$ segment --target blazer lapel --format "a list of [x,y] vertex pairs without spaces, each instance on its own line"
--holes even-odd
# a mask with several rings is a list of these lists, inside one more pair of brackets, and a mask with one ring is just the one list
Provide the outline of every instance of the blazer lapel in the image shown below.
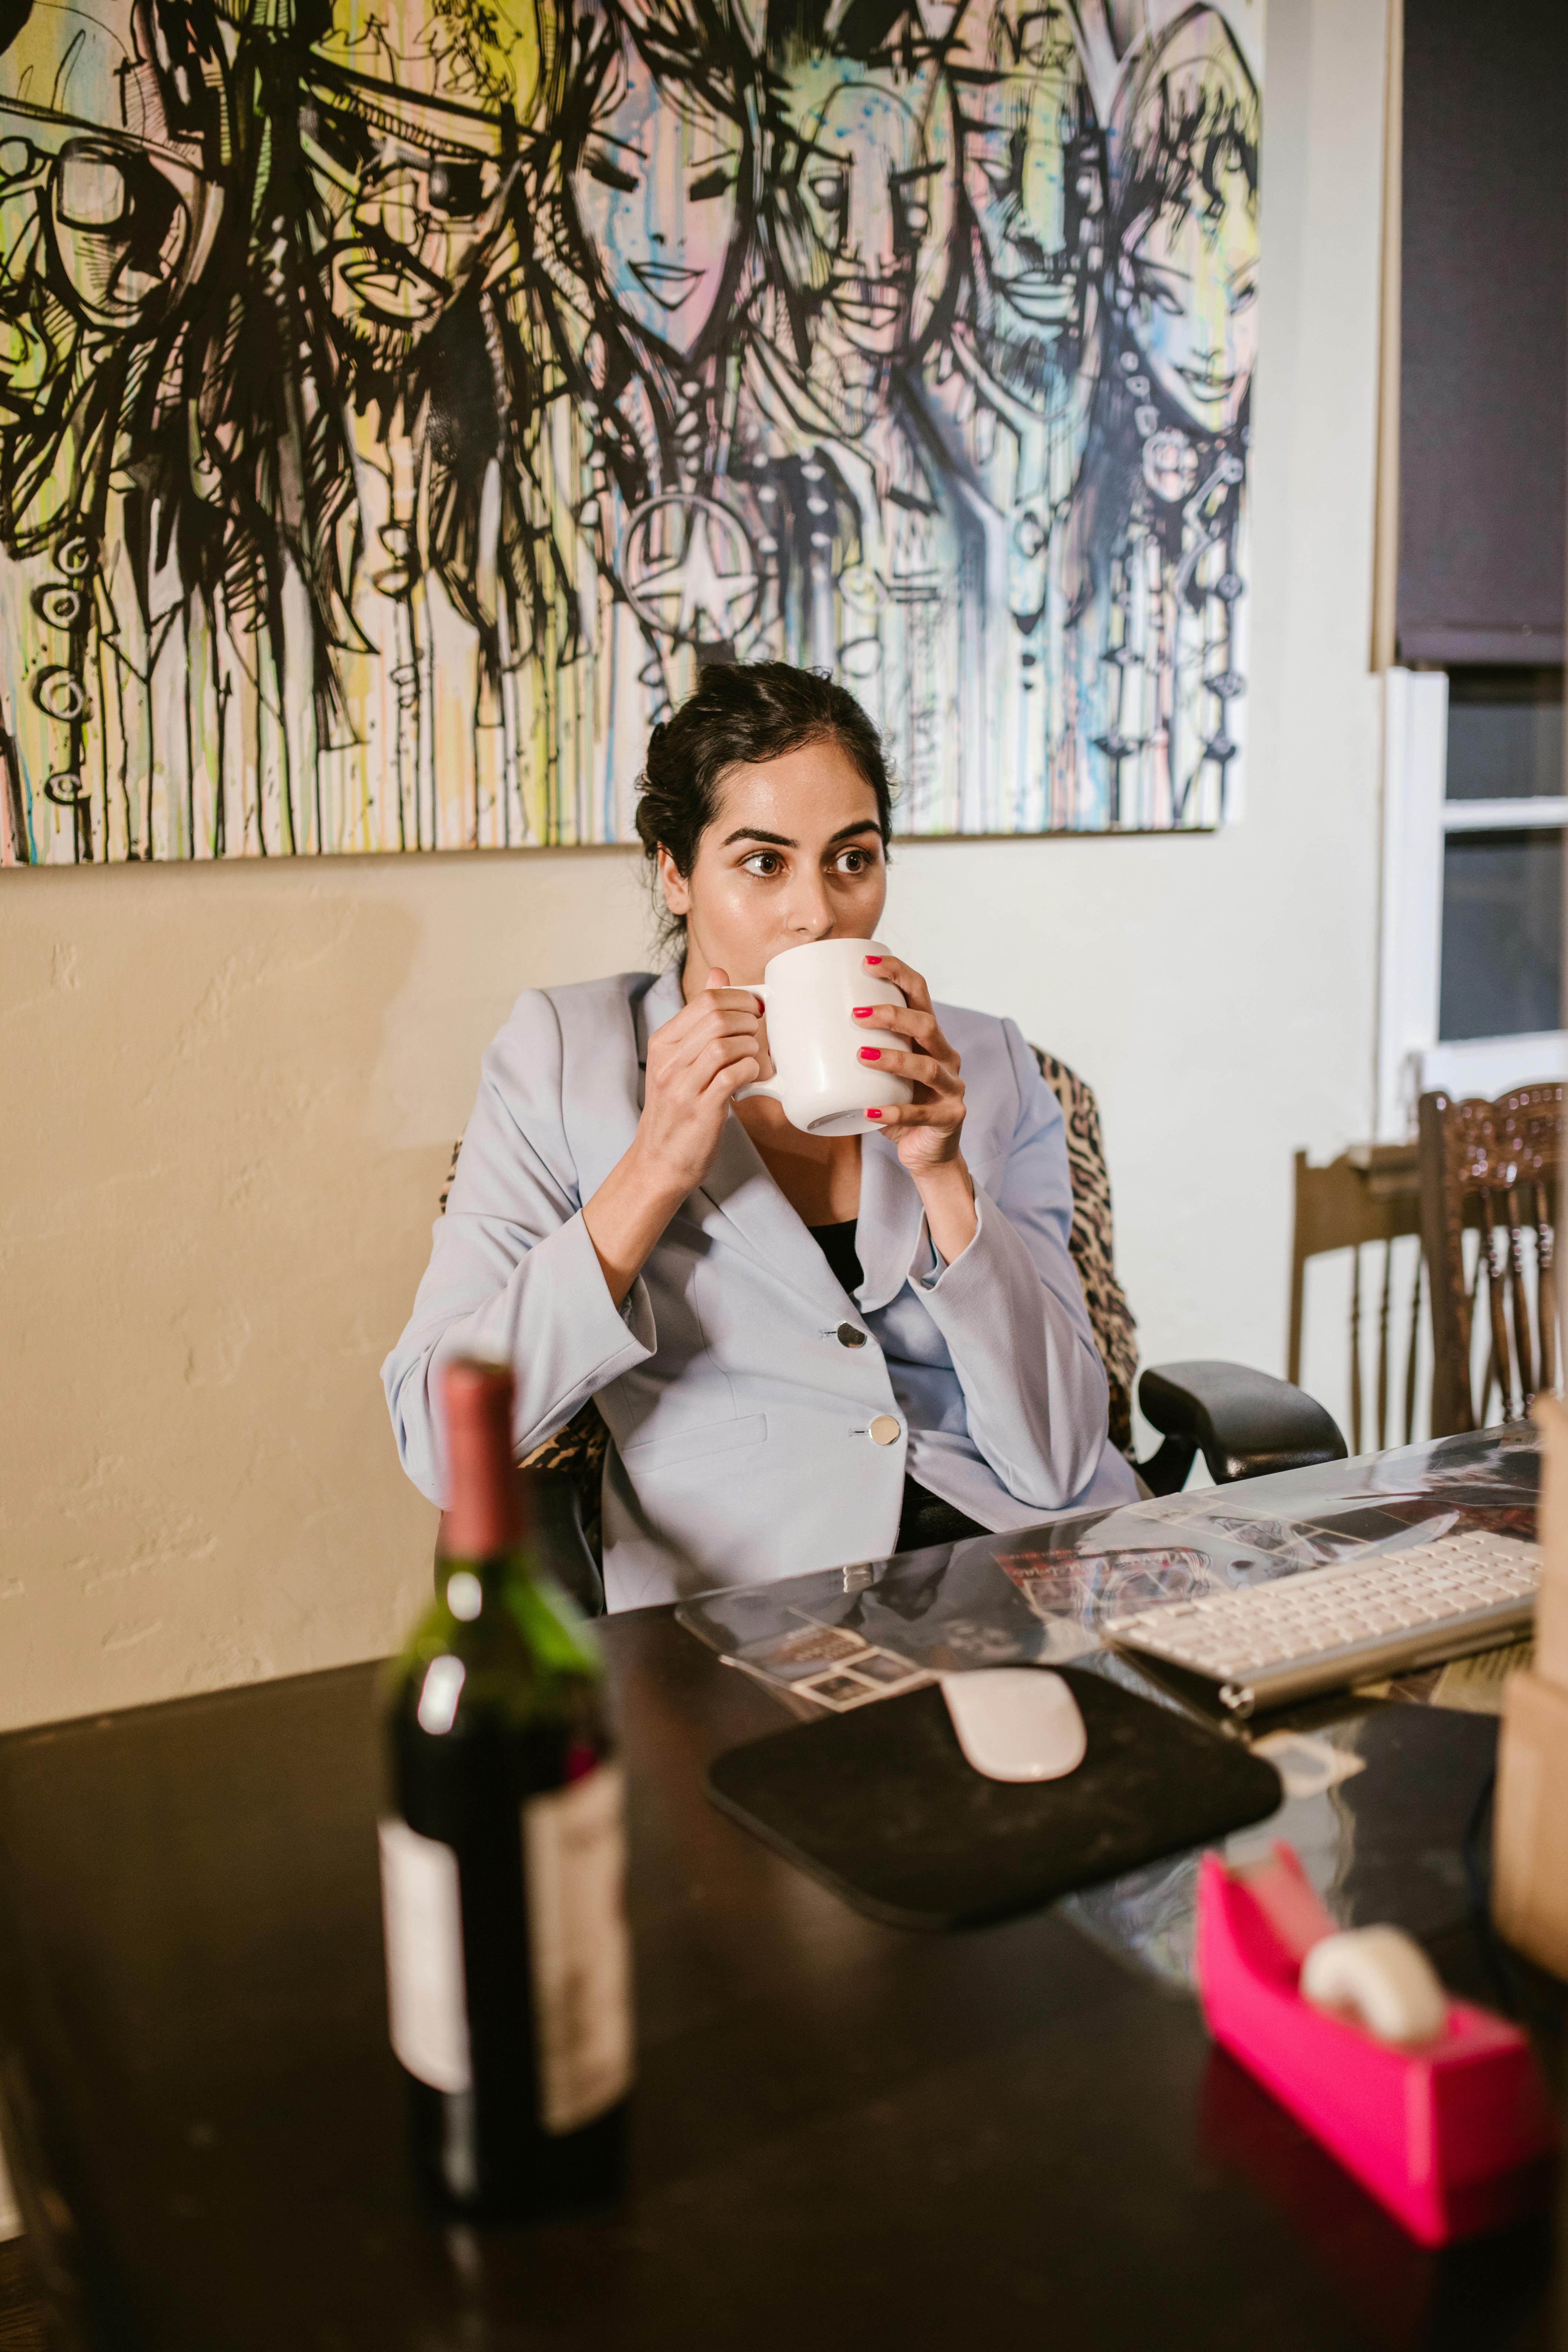
[[700,1222],[700,1202],[718,1212],[740,1231],[754,1255],[812,1300],[832,1325],[845,1318],[845,1296],[813,1235],[769,1173],[738,1116],[731,1110],[727,1118],[715,1160],[702,1185],[689,1199]]
[[907,1281],[921,1236],[923,1211],[918,1192],[898,1158],[890,1137],[868,1135],[862,1139],[860,1202],[857,1241],[864,1277],[860,1296],[863,1311],[868,1315],[889,1305]]

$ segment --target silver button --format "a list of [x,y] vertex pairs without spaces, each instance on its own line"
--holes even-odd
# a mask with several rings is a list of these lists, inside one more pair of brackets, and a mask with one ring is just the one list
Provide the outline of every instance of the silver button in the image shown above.
[[869,1425],[868,1433],[875,1444],[885,1446],[896,1442],[901,1433],[899,1423],[892,1416],[878,1415]]
[[858,1349],[866,1344],[867,1335],[861,1328],[846,1320],[837,1327],[836,1336],[842,1346],[851,1349]]

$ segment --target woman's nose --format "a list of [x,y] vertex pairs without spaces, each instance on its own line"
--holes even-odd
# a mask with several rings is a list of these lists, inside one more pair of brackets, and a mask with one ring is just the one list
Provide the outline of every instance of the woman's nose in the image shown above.
[[803,877],[798,880],[786,911],[786,927],[802,944],[829,936],[835,928],[836,917],[821,876]]

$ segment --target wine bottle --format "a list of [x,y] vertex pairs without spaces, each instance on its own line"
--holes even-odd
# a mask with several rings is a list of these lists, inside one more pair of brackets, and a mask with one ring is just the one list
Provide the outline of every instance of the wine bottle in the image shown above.
[[528,1544],[526,1486],[511,1457],[512,1380],[504,1367],[455,1362],[443,1380],[450,1488],[440,1593],[388,1672],[385,1696],[392,1802],[379,1831],[392,2045],[408,2080],[416,2168],[437,2202],[470,2214],[514,2212],[603,2194],[621,2171],[631,2070],[629,1949],[623,1906],[622,1782],[606,1720],[601,1661],[588,1626],[542,1572]]

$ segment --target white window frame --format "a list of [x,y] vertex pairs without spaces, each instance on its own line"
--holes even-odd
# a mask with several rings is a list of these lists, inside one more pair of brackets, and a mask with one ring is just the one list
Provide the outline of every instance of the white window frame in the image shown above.
[[1458,1097],[1497,1097],[1511,1087],[1540,1079],[1568,1079],[1568,1030],[1442,1043],[1438,1038],[1444,845],[1451,832],[1568,829],[1568,797],[1447,802],[1446,793],[1448,679],[1442,670],[1415,672],[1396,666],[1384,673],[1384,800],[1381,952],[1376,1092],[1377,1140],[1400,1142],[1414,1135],[1420,1093],[1439,1087]]

